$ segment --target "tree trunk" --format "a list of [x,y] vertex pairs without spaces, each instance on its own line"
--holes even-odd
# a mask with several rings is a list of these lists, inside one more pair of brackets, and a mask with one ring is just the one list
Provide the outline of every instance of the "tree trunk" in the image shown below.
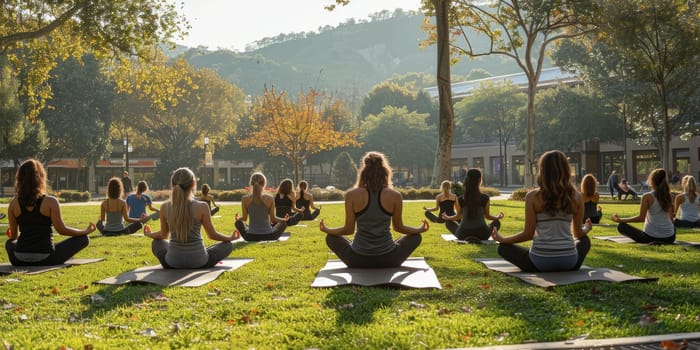
[[449,21],[448,23],[449,7],[450,1],[446,0],[430,0],[435,8],[437,31],[437,47],[438,51],[437,60],[437,80],[439,107],[439,132],[436,156],[431,183],[431,187],[436,187],[441,181],[450,179],[451,150],[454,128],[454,115],[452,103],[450,65]]
[[527,114],[527,139],[525,161],[525,173],[524,186],[527,188],[532,188],[534,184],[533,168],[536,164],[535,153],[535,106],[534,108],[537,85],[537,80],[533,77],[528,77],[528,91]]

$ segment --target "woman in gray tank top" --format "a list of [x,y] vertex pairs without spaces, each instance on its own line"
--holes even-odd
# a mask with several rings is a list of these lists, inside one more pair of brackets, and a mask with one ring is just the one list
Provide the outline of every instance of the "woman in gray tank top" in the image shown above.
[[[581,224],[584,212],[584,203],[581,195],[571,183],[571,169],[567,158],[562,152],[554,150],[544,153],[540,158],[538,164],[537,189],[530,191],[525,197],[525,226],[523,231],[511,236],[503,237],[495,227],[491,236],[499,242],[498,253],[505,259],[526,272],[542,272],[579,270],[590,248],[591,243],[587,234],[592,228],[591,219],[586,219],[583,229]],[[530,240],[534,241],[529,249],[513,244]]]
[[687,175],[682,178],[681,185],[683,189],[683,193],[676,196],[674,203],[675,213],[680,213],[680,218],[674,219],[674,226],[681,228],[696,228],[700,227],[700,197],[697,192],[697,187],[695,179],[692,175]]
[[[402,218],[402,198],[400,193],[391,187],[391,169],[384,155],[377,152],[368,152],[364,157],[355,188],[347,192],[345,196],[345,225],[336,228],[327,227],[323,219],[320,223],[320,231],[327,233],[326,242],[328,246],[348,267],[363,268],[375,268],[400,266],[419,245],[422,238],[421,234],[429,229],[427,221],[423,220],[421,226],[413,227],[404,225]],[[390,229],[391,224],[397,232],[405,235],[394,241]],[[355,234],[353,242],[341,236]]]
[[[668,181],[667,172],[663,169],[659,168],[652,171],[648,177],[648,183],[652,190],[646,193],[642,196],[639,214],[633,217],[621,218],[616,214],[612,214],[612,221],[619,223],[617,228],[618,232],[630,238],[639,243],[650,243],[654,242],[665,243],[673,243],[675,240],[675,228],[672,221],[674,214],[673,204]],[[644,222],[644,229],[640,230],[628,224],[631,222]]]
[[[266,177],[261,173],[257,172],[252,174],[249,183],[252,189],[252,193],[243,197],[241,201],[242,209],[242,217],[235,215],[235,226],[240,235],[247,241],[264,241],[277,240],[284,232],[287,226],[288,214],[283,218],[277,217],[275,207],[274,198],[267,194],[263,194],[263,190],[266,185]],[[245,224],[249,219],[249,224]]]
[[[108,181],[107,192],[108,198],[103,201],[100,206],[100,217],[96,227],[104,236],[112,236],[130,234],[137,232],[142,226],[142,222],[149,219],[144,213],[141,218],[132,218],[128,216],[128,211],[126,202],[122,199],[123,195],[123,186],[120,178],[113,177]],[[125,225],[125,222],[129,222],[129,225]]]
[[[229,236],[217,232],[212,223],[209,207],[206,203],[194,200],[194,191],[196,184],[193,172],[187,168],[179,168],[173,174],[171,178],[172,191],[170,200],[161,207],[160,218],[161,231],[151,232],[148,228],[144,230],[147,237],[153,238],[152,251],[164,268],[202,268],[213,267],[221,260],[229,255],[233,249],[232,241],[240,238],[236,230]],[[208,238],[220,242],[205,248],[200,228],[204,228]]]

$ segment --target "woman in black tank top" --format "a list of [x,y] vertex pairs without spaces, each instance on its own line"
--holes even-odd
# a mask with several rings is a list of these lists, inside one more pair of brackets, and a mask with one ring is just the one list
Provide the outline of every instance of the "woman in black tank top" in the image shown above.
[[[46,195],[46,173],[41,163],[33,159],[29,159],[21,164],[17,172],[15,180],[15,196],[12,200],[8,209],[9,222],[8,239],[5,247],[11,264],[17,266],[48,266],[62,264],[88,245],[89,241],[87,235],[96,230],[94,223],[89,223],[86,229],[80,230],[66,226],[60,213],[59,201],[54,197]],[[56,244],[53,243],[52,225],[59,234],[71,237]]]
[[313,221],[320,213],[321,207],[316,207],[313,200],[313,195],[306,192],[308,188],[308,182],[301,180],[298,185],[299,191],[297,198],[297,207],[302,211],[303,215],[302,220]]

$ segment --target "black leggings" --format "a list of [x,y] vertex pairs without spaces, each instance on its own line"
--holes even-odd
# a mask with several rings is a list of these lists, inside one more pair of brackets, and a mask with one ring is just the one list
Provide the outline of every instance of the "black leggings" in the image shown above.
[[311,221],[315,219],[320,213],[320,209],[316,208],[313,212],[308,211],[304,211],[301,220],[307,221]]
[[678,219],[674,219],[674,226],[678,228],[696,228],[700,227],[700,220],[698,221],[690,221]]
[[484,226],[479,228],[471,229],[459,230],[459,223],[453,221],[449,221],[445,222],[445,225],[448,230],[460,240],[468,240],[470,237],[474,237],[480,240],[488,240],[491,234],[494,227],[500,229],[501,225],[499,220],[493,220],[488,226]]
[[[539,272],[539,271],[532,262],[529,256],[529,249],[524,247],[513,244],[499,244],[498,248],[498,252],[500,256],[518,267],[524,272]],[[590,238],[588,236],[584,236],[575,242],[578,255],[578,259],[576,264],[572,270],[578,270],[582,264],[591,246]]]
[[15,257],[16,241],[8,240],[5,246],[11,264],[15,266],[50,266],[63,264],[81,250],[88,246],[89,242],[89,239],[87,235],[68,237],[67,239],[55,244],[53,253],[52,253],[46,258],[40,261],[32,262],[21,261]]
[[284,221],[280,221],[272,226],[272,233],[266,234],[262,234],[248,233],[248,225],[240,219],[235,222],[235,227],[244,239],[246,241],[252,242],[255,241],[271,241],[278,240],[283,233],[287,226],[287,225]]
[[326,242],[328,246],[338,257],[342,261],[349,267],[354,268],[375,268],[396,267],[402,264],[418,246],[421,242],[422,238],[421,234],[410,234],[401,237],[395,241],[396,246],[394,250],[386,254],[374,256],[363,255],[355,252],[351,246],[351,241],[342,236],[330,235],[326,235]]
[[429,220],[434,223],[445,223],[445,219],[444,221],[441,217],[434,214],[430,211],[426,210],[425,213],[425,217]]
[[619,223],[617,227],[618,232],[625,236],[629,237],[638,243],[650,243],[654,242],[665,243],[673,243],[675,240],[675,226],[674,229],[674,234],[671,236],[662,238],[654,237],[649,235],[643,231],[636,228],[632,226],[627,223]]
[[102,235],[107,236],[116,236],[121,235],[132,234],[136,232],[142,228],[142,223],[140,222],[131,223],[123,229],[119,231],[107,231],[104,229],[104,225],[102,221],[97,221],[96,227]]

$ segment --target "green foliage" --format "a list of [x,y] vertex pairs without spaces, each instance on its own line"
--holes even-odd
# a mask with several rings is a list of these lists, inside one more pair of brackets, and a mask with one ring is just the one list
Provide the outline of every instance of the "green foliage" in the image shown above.
[[20,143],[25,136],[22,122],[23,116],[17,92],[18,87],[18,83],[12,74],[11,68],[2,60],[0,60],[0,154],[1,158],[9,158],[10,153],[6,151],[11,147]]
[[578,87],[572,88],[563,86],[557,88],[544,90],[538,94],[537,105],[538,113],[537,128],[540,138],[535,151],[539,153],[547,150],[558,149],[569,153],[580,146],[582,142],[596,138],[601,142],[608,142],[619,140],[622,133],[622,124],[618,116],[617,109],[608,103],[604,97],[596,94],[589,90]]
[[435,141],[437,137],[435,128],[425,123],[428,115],[415,112],[408,112],[405,107],[398,108],[386,105],[378,115],[369,115],[361,125],[364,150],[377,150],[386,154],[394,168],[412,169],[416,166],[423,167],[432,167],[435,160]]
[[85,192],[77,191],[60,191],[55,194],[61,202],[87,202],[91,200],[91,195],[89,191],[83,191]]
[[235,189],[237,190],[226,191],[222,191],[218,192],[216,197],[217,201],[239,201],[243,198],[242,197],[250,193],[249,192],[249,191],[242,189]]
[[[0,281],[3,292],[0,332],[5,347],[59,349],[153,348],[231,349],[248,348],[342,349],[350,347],[373,349],[463,348],[523,344],[529,341],[564,341],[587,333],[588,340],[697,331],[700,281],[696,251],[678,246],[624,245],[596,240],[584,264],[596,267],[608,267],[641,277],[660,277],[657,283],[632,283],[586,282],[546,289],[534,287],[509,276],[487,270],[473,259],[498,257],[495,245],[457,245],[441,240],[444,225],[431,225],[413,256],[424,257],[443,285],[441,290],[346,287],[319,289],[309,287],[319,269],[332,257],[318,228],[318,220],[289,228],[291,240],[272,244],[237,243],[230,257],[255,259],[237,270],[226,272],[206,286],[193,288],[132,284],[117,287],[92,283],[142,266],[159,264],[151,251],[151,239],[137,236],[103,237],[93,233],[89,246],[78,254],[77,258],[105,257],[105,261],[33,275],[11,274]],[[507,236],[523,229],[523,202],[492,201],[490,210],[505,212],[501,230]],[[82,228],[99,215],[99,204],[62,206],[65,224]],[[233,232],[233,215],[240,212],[240,205],[224,203],[213,223],[218,232]],[[419,225],[426,202],[405,202],[403,218],[406,225]],[[343,224],[344,205],[323,203],[321,215],[329,225]],[[640,205],[604,204],[603,224],[611,224],[609,214],[635,215]],[[699,241],[700,233],[688,229],[678,231],[678,240]],[[614,226],[595,226],[591,235],[618,235]],[[643,315],[653,316],[654,322],[639,323]],[[6,254],[1,254],[0,262],[8,262]],[[148,223],[159,230],[159,221]],[[215,243],[205,237],[205,245]]]
[[166,0],[55,1],[30,0],[4,3],[0,18],[0,49],[7,54],[14,67],[15,72],[22,77],[21,92],[27,99],[26,115],[33,119],[45,106],[46,100],[50,98],[52,93],[51,87],[45,84],[57,62],[70,57],[79,58],[84,54],[90,52],[104,58],[121,54],[149,58],[153,48],[183,33],[188,25],[185,19],[178,14],[174,4]]
[[333,175],[332,182],[338,187],[342,189],[347,189],[353,186],[357,179],[357,175],[358,167],[348,152],[341,152],[337,157],[333,163],[332,173]]
[[383,112],[385,107],[390,106],[399,108],[404,107],[410,112],[427,113],[431,115],[431,120],[437,119],[437,111],[429,95],[422,90],[417,93],[411,92],[408,88],[389,82],[382,82],[372,88],[364,100],[360,110],[360,118],[363,120],[370,115],[377,115]]
[[515,190],[514,190],[511,195],[510,199],[516,201],[524,201],[525,199],[526,194],[530,191],[529,190],[525,188],[520,188]]

